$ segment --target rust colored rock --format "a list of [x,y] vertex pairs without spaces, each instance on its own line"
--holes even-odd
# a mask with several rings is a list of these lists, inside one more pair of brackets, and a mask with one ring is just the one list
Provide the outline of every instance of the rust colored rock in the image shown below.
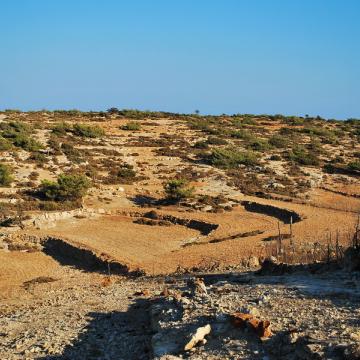
[[241,328],[249,327],[252,331],[256,333],[260,338],[266,338],[272,336],[271,328],[270,327],[270,321],[266,320],[260,320],[256,318],[251,314],[243,313],[235,313],[231,315],[231,321],[234,327]]
[[261,338],[263,338],[270,337],[272,334],[270,327],[270,322],[267,320],[259,320],[255,318],[251,319],[247,322],[247,323],[250,328]]
[[231,315],[231,320],[232,324],[236,327],[242,328],[246,326],[246,324],[249,320],[253,319],[253,315],[245,313],[235,313]]

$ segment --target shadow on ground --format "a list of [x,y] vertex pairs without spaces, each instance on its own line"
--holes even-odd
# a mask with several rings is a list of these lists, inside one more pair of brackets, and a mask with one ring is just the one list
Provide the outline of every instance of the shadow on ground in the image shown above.
[[90,360],[97,359],[118,360],[122,359],[137,360],[146,360],[151,359],[151,351],[150,342],[152,333],[150,329],[148,311],[149,301],[145,299],[137,299],[129,308],[126,312],[113,312],[107,313],[91,312],[86,315],[91,318],[87,326],[74,342],[73,344],[66,346],[62,354],[40,357],[37,359],[46,360]]
[[113,261],[110,259],[98,257],[95,253],[88,249],[77,247],[63,240],[49,237],[43,244],[43,251],[45,254],[50,256],[63,266],[70,266],[82,271],[91,272],[95,272],[105,274],[112,274],[132,276],[138,276],[144,274],[140,271],[129,271],[128,267],[118,262]]

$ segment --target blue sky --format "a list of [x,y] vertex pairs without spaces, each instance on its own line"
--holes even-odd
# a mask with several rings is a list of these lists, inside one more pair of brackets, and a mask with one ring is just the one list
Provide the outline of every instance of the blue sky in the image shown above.
[[360,117],[360,1],[352,0],[100,0],[0,0],[0,108],[37,109],[63,109],[102,110],[110,107],[147,109],[180,112],[192,112],[197,108],[202,113],[278,113],[298,115],[319,115],[330,118]]

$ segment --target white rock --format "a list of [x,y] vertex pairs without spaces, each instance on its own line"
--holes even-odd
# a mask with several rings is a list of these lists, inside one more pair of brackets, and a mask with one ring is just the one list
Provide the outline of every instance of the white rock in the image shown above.
[[191,337],[190,341],[185,345],[184,350],[186,351],[190,350],[197,344],[204,341],[205,336],[209,334],[211,330],[211,328],[210,324],[208,324],[203,327],[199,327],[196,331]]

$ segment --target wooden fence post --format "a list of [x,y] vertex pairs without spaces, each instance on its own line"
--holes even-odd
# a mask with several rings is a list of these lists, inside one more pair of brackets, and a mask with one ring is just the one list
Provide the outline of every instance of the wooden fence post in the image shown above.
[[282,254],[281,253],[281,249],[282,247],[281,240],[281,232],[280,227],[280,223],[278,220],[278,253]]

